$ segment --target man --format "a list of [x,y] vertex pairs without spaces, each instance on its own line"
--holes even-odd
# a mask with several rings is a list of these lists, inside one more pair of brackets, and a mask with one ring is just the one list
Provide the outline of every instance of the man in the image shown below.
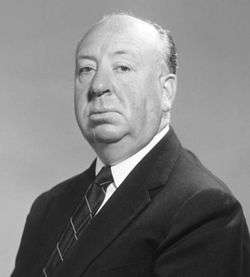
[[241,206],[222,182],[205,169],[194,155],[182,147],[170,125],[170,114],[176,90],[176,53],[174,43],[170,35],[159,26],[125,14],[115,14],[105,18],[92,27],[79,43],[76,54],[75,93],[75,110],[77,121],[83,135],[97,153],[97,160],[84,172],[62,183],[41,195],[34,203],[28,216],[12,276],[56,276],[60,277],[79,276],[160,276],[250,276],[250,245],[249,234]]

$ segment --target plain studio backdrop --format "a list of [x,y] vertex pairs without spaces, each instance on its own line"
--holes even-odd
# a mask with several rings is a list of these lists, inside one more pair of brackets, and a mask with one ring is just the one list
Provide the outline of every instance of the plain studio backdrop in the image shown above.
[[75,122],[73,106],[74,51],[77,42],[87,29],[104,14],[120,11],[129,11],[140,17],[148,18],[171,30],[176,42],[179,54],[178,89],[172,119],[173,125],[184,146],[192,150],[210,170],[226,182],[242,204],[249,226],[250,220],[250,173],[250,119],[249,115],[250,93],[250,30],[250,1],[220,0],[145,1],[141,0],[86,1],[82,0],[28,0],[0,1],[0,158],[0,223],[0,276],[8,276],[12,269],[27,214],[34,199],[42,192],[50,188],[59,182],[84,170],[95,156],[93,152],[82,137]]

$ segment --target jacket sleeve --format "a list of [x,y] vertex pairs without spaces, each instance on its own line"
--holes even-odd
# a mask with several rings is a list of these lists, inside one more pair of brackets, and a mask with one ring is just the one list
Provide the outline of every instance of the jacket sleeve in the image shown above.
[[172,277],[199,277],[213,276],[220,277],[246,277],[250,276],[250,244],[249,233],[245,219],[240,204],[231,194],[215,189],[209,189],[197,193],[185,202],[176,214],[173,219],[170,230],[162,242],[158,249],[158,254],[154,269],[154,276],[161,277],[165,276]]
[[37,263],[38,254],[38,250],[41,249],[41,232],[43,225],[44,220],[46,217],[50,201],[47,195],[47,193],[43,193],[35,200],[26,219],[26,221],[19,248],[16,258],[14,271],[12,272],[11,277],[21,276],[19,272],[25,272],[26,276],[31,276],[29,270],[33,265]]

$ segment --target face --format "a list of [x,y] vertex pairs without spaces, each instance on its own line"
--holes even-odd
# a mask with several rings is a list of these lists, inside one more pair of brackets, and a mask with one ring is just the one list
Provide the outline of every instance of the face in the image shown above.
[[155,48],[154,40],[150,41],[147,35],[135,26],[129,28],[125,26],[111,24],[103,26],[98,26],[87,35],[81,43],[77,54],[76,61],[75,92],[75,111],[78,124],[84,136],[95,149],[99,147],[105,147],[112,144],[122,145],[126,145],[128,154],[132,154],[145,145],[161,128],[163,111],[162,104],[162,90],[157,52]]

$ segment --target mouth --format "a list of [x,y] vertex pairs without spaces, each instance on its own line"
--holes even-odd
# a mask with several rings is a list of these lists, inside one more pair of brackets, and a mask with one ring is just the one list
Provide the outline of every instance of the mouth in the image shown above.
[[104,109],[106,110],[96,110],[90,111],[89,116],[89,118],[91,121],[100,122],[104,123],[112,120],[117,115],[115,114],[120,114],[115,110],[108,110]]

